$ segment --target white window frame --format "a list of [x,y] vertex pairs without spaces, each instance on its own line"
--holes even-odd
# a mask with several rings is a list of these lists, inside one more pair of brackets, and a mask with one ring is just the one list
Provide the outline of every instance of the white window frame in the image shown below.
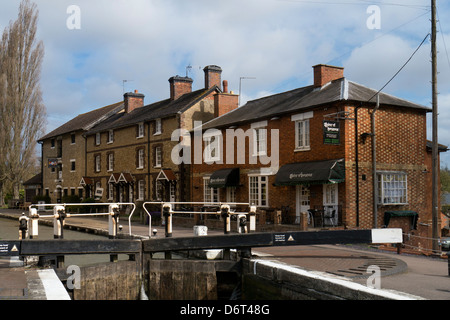
[[207,203],[216,203],[220,202],[219,192],[218,188],[209,187],[210,177],[204,177],[203,180],[203,187],[204,202]]
[[155,131],[154,135],[160,135],[162,132],[162,122],[161,118],[157,118],[156,120],[155,118]]
[[[222,143],[222,136],[221,131],[215,129],[211,131],[206,131],[203,136],[204,144],[205,142],[204,158],[205,162],[209,164],[214,162],[222,165],[221,157]],[[212,153],[214,150],[216,154],[212,155]]]
[[108,200],[113,200],[114,192],[114,187],[113,183],[108,183]]
[[408,205],[408,186],[407,175],[405,172],[389,171],[381,171],[377,172],[378,188],[378,204],[383,205]]
[[100,172],[101,170],[101,157],[102,156],[99,155],[95,156],[95,164],[96,172]]
[[135,200],[144,200],[145,187],[145,183],[144,180],[139,180],[138,183],[138,198]]
[[267,123],[269,123],[265,120],[266,121],[262,121],[256,122],[251,124],[252,133],[253,137],[253,156],[262,156],[267,155]]
[[145,157],[144,153],[144,149],[138,149],[138,165],[137,169],[143,169],[144,167]]
[[268,207],[269,205],[269,176],[265,175],[249,175],[249,201],[250,205],[254,205],[260,207]]
[[338,205],[338,184],[324,184],[323,187],[323,205],[326,206],[334,206]]
[[291,121],[295,121],[295,142],[294,151],[307,151],[311,149],[310,144],[310,119],[313,118],[313,111],[297,114],[291,116]]
[[137,138],[143,138],[144,136],[145,129],[144,127],[144,123],[138,123],[138,133]]
[[155,146],[155,166],[156,168],[160,168],[162,165],[162,148],[161,146],[157,146],[156,148]]
[[229,203],[235,203],[236,201],[236,187],[232,186],[234,187],[226,187],[226,201]]
[[115,154],[112,153],[108,154],[108,167],[107,171],[109,172],[114,170],[114,155]]
[[108,139],[107,143],[110,144],[114,142],[114,132],[112,129],[108,131]]

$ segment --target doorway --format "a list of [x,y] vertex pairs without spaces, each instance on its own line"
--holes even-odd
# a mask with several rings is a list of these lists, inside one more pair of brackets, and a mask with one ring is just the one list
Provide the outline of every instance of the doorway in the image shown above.
[[[297,185],[296,188],[296,213],[295,224],[299,224],[300,222],[301,213],[303,212],[307,212],[310,208],[310,190],[308,186],[301,185]],[[308,224],[310,224],[310,219],[308,214]]]

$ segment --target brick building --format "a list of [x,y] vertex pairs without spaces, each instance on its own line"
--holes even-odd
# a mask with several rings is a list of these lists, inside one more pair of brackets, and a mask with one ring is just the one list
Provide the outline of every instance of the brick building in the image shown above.
[[123,102],[118,102],[77,116],[44,136],[37,141],[41,144],[42,160],[41,179],[43,191],[43,195],[49,196],[53,204],[61,202],[64,196],[75,195],[81,198],[90,197],[90,189],[80,185],[80,181],[85,174],[86,166],[85,156],[86,146],[83,134],[89,130],[99,122],[123,110]]
[[113,201],[127,202],[144,201],[185,201],[190,198],[190,169],[185,163],[177,164],[172,161],[172,151],[178,142],[172,140],[172,134],[180,129],[188,130],[192,129],[195,121],[205,122],[230,109],[237,107],[238,96],[227,92],[227,81],[222,91],[221,75],[222,69],[217,66],[208,66],[204,68],[205,78],[205,87],[192,91],[193,80],[187,77],[174,76],[169,79],[170,98],[146,105],[143,94],[137,92],[124,94],[124,110],[98,124],[85,133],[86,141],[86,174],[83,182],[94,190],[97,199],[104,202]]
[[348,80],[344,75],[343,68],[325,65],[313,66],[315,84],[251,101],[239,108],[203,124],[200,133],[203,139],[194,141],[202,141],[203,161],[194,162],[192,166],[192,184],[195,191],[191,200],[210,202],[246,202],[259,206],[261,222],[278,223],[277,211],[282,211],[281,222],[290,223],[300,223],[301,213],[313,209],[309,221],[309,226],[356,228],[378,228],[386,225],[402,227],[405,232],[431,237],[431,152],[427,147],[426,116],[431,110],[427,107],[379,92],[379,107],[377,107],[377,91]]

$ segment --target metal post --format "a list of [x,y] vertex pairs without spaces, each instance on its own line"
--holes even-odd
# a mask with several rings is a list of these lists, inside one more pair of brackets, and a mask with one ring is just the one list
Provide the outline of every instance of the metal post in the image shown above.
[[63,239],[63,230],[64,220],[66,216],[64,206],[55,206],[53,209],[53,214],[54,218],[53,222],[54,230],[54,238],[57,239]]
[[224,234],[229,234],[230,232],[230,214],[229,216],[230,206],[228,205],[222,205],[220,209],[221,211],[221,215],[224,221]]
[[22,215],[19,219],[19,239],[22,240],[27,238],[28,228],[28,224],[29,218],[25,216],[25,213],[22,213]]
[[255,231],[256,229],[256,206],[251,206],[249,212],[250,221],[249,226],[250,231]]
[[109,237],[111,239],[115,239],[117,235],[117,228],[119,220],[119,208],[118,204],[110,204],[109,207],[108,225]]
[[36,208],[30,208],[29,211],[29,217],[30,221],[29,226],[30,230],[29,235],[30,239],[37,239],[38,237],[38,223],[39,215]]
[[172,237],[172,207],[170,203],[165,203],[163,206],[163,214],[165,221],[165,236],[168,237]]

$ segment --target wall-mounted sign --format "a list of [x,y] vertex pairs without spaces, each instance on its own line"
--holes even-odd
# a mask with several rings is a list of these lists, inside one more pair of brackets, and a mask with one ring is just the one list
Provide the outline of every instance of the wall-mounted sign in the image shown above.
[[56,168],[58,165],[58,159],[56,158],[49,158],[48,161],[48,167],[51,168]]
[[337,121],[332,121],[324,120],[323,123],[323,143],[326,144],[339,145],[340,143],[340,123]]

